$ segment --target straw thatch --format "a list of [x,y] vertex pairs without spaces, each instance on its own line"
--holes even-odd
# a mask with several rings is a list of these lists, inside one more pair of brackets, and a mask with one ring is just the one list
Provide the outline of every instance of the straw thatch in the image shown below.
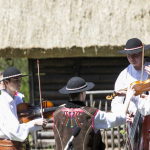
[[[119,47],[114,51],[115,55],[119,55],[116,52],[124,45],[129,38],[135,37],[139,38],[146,44],[150,44],[150,27],[149,29],[150,21],[150,0],[78,0],[6,0],[0,0],[0,47],[1,51],[0,52],[1,55],[6,54],[6,47],[9,57],[15,53],[16,53],[21,57],[25,56],[30,57],[32,52],[37,52],[39,57],[52,57],[60,57],[64,55],[60,54],[66,52],[68,57],[73,52],[72,47],[76,48],[78,54],[74,56],[88,55],[93,56],[93,55],[102,56],[108,54],[108,51],[112,55],[110,50],[114,49],[114,46]],[[99,53],[105,49],[107,49],[107,53]],[[92,50],[92,54],[85,54],[90,51]],[[58,54],[56,54],[56,50]]]

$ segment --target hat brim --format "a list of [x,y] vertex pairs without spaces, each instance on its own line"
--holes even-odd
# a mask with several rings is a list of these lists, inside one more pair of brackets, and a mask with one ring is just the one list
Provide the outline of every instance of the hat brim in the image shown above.
[[[142,52],[142,48],[138,48],[140,49],[130,50],[124,50],[118,51],[119,53],[126,54],[132,54]],[[144,47],[144,51],[148,50],[149,48],[150,50],[150,45],[145,45]]]
[[77,90],[68,90],[67,91],[66,86],[59,90],[59,91],[61,94],[65,94],[78,93],[85,91],[87,91],[91,89],[95,86],[92,82],[86,82],[87,86],[84,88]]
[[[1,82],[8,79],[13,78],[15,77],[10,77],[11,78],[7,78],[0,80],[0,82]],[[17,75],[19,76],[14,76],[16,77],[21,76],[22,77],[29,76],[31,75]]]

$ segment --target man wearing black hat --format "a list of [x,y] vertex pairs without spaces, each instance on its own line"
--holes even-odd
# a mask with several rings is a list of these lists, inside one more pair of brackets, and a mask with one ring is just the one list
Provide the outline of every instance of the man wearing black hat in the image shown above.
[[[143,44],[140,40],[136,38],[132,38],[127,41],[126,45],[124,50],[118,52],[128,55],[127,56],[127,58],[130,64],[130,65],[121,72],[118,77],[115,83],[115,90],[118,95],[113,100],[111,104],[112,108],[112,112],[118,111],[122,110],[124,106],[123,105],[124,99],[126,95],[126,92],[124,91],[119,91],[122,89],[129,87],[130,84],[136,81],[137,81],[141,80],[142,72],[142,52]],[[128,110],[130,114],[132,113],[137,115],[140,116],[134,103],[131,100]],[[146,73],[145,66],[146,66],[150,65],[150,62],[145,62],[143,68],[144,68],[143,75],[143,81],[147,79],[148,78],[148,74]],[[146,50],[150,49],[150,45],[144,45],[144,50]],[[138,100],[138,96],[134,96],[132,99],[136,100],[134,101]],[[131,117],[127,117],[127,121],[132,121]],[[145,96],[144,94],[143,96]]]
[[22,144],[21,141],[22,142],[27,138],[29,131],[33,131],[37,130],[42,129],[42,126],[44,126],[48,123],[47,122],[46,120],[42,118],[33,120],[27,123],[20,124],[18,120],[16,105],[17,101],[17,96],[15,96],[15,92],[20,90],[21,85],[21,81],[22,77],[27,76],[25,75],[23,76],[20,71],[16,68],[12,67],[10,67],[6,69],[3,74],[3,78],[0,82],[3,81],[5,86],[5,90],[2,90],[0,97],[0,142],[0,149],[2,148],[7,150],[9,145],[10,149],[18,150],[22,150],[25,149],[25,145]]
[[86,98],[86,92],[94,87],[94,84],[90,82],[85,82],[83,78],[78,77],[74,77],[70,79],[65,87],[58,91],[62,94],[68,94],[68,95],[70,99],[66,105],[61,108],[56,110],[53,115],[53,127],[56,143],[56,150],[64,149],[66,145],[72,134],[72,132],[76,127],[80,127],[82,129],[81,130],[77,137],[75,137],[72,143],[74,149],[77,150],[91,150],[89,149],[97,150],[101,150],[105,149],[105,145],[102,143],[100,129],[106,129],[123,124],[127,121],[126,120],[125,114],[123,110],[119,113],[115,114],[116,113],[106,113],[97,109],[98,108],[90,107],[86,107],[84,103],[84,102]]
[[[121,51],[119,51],[120,53],[127,54],[127,58],[130,64],[130,65],[121,72],[117,79],[115,83],[115,88],[114,88],[116,92],[117,92],[119,96],[116,96],[112,102],[111,104],[112,106],[112,112],[117,111],[115,110],[119,108],[122,109],[123,105],[122,106],[124,99],[125,94],[126,96],[126,91],[119,91],[122,89],[129,87],[129,85],[135,81],[137,81],[141,80],[142,70],[141,72],[142,64],[142,49],[143,45],[141,41],[140,40],[136,38],[131,38],[133,39],[129,39],[126,44],[125,49]],[[145,62],[144,65],[143,77],[143,81],[147,79],[148,78],[148,74],[146,73],[145,66],[146,66],[150,65],[150,62]],[[132,111],[136,112],[136,108],[134,104],[131,101],[129,108],[129,112],[131,113]],[[150,45],[145,45],[144,48],[144,50],[146,50],[150,49]],[[136,97],[132,97],[135,99],[136,99]]]

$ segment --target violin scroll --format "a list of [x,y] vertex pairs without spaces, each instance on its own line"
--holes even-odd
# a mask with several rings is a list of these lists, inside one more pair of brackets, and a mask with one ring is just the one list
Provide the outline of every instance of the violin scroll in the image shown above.
[[116,95],[117,97],[117,93],[114,92],[113,95],[109,96],[111,95],[106,96],[107,101],[108,100],[112,100]]
[[[106,96],[107,101],[108,100],[112,100],[116,95],[117,97],[118,93],[114,91],[113,95],[109,96],[111,95]],[[126,88],[122,90],[120,90],[120,92],[123,91],[127,91],[127,88]]]
[[[143,92],[150,91],[150,79],[148,79],[144,81],[136,81],[130,84],[132,87],[133,85],[133,87],[135,90],[135,96],[141,95]],[[112,100],[116,95],[117,97],[117,93],[115,92],[114,91],[113,95],[109,96],[110,95],[106,96],[107,101],[108,100]],[[120,90],[121,91],[127,91],[127,87],[126,89]]]

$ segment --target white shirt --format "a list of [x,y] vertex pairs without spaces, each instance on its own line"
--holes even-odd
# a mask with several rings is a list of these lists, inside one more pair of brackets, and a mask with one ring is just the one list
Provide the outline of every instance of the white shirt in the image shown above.
[[123,110],[118,113],[108,113],[98,110],[98,111],[94,118],[93,125],[93,126],[95,133],[100,129],[106,129],[121,125],[126,123],[126,116],[124,110]]
[[33,131],[38,130],[42,127],[39,128],[39,126],[33,126],[35,125],[31,121],[27,123],[20,124],[18,120],[17,113],[16,103],[18,96],[14,96],[14,99],[4,90],[1,91],[0,100],[0,138],[13,140],[16,141],[23,141],[27,138],[29,131]]
[[136,107],[138,110],[143,116],[150,115],[150,96],[149,94],[146,100],[144,98],[140,98],[140,96],[138,96],[138,100],[136,99],[131,100],[134,102]]
[[24,94],[23,94],[19,92],[17,92],[17,95],[16,106],[21,103],[23,103]]
[[[131,63],[130,65],[121,72],[118,77],[115,83],[115,91],[118,90],[126,88],[128,88],[130,84],[136,81],[137,81],[141,80],[141,76],[142,72],[141,70],[136,70]],[[111,106],[112,112],[123,110],[124,108],[123,106],[124,96],[121,97],[117,96],[112,100]],[[135,113],[137,109],[134,103],[131,100],[129,107],[129,112],[133,111]],[[145,70],[144,68],[143,75],[143,81],[148,79],[148,75]],[[145,68],[145,66],[150,65],[150,62],[145,62],[144,66],[142,67]],[[134,96],[133,99],[138,99],[138,96]]]

